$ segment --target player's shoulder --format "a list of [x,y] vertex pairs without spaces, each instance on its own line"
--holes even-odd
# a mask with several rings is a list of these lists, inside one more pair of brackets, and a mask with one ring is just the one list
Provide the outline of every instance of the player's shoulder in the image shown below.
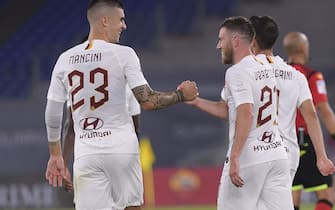
[[108,42],[109,47],[106,50],[110,51],[116,56],[120,58],[120,59],[125,61],[131,59],[138,58],[138,57],[134,49],[128,46],[119,44],[109,43]]
[[74,54],[72,53],[85,49],[85,45],[86,47],[88,43],[88,41],[85,41],[85,42],[78,44],[64,51],[61,55],[61,56],[65,56],[70,54]]
[[266,65],[266,63],[256,57],[257,56],[251,55],[247,55],[249,56],[246,56],[239,62],[231,66],[230,68],[232,71],[237,69],[240,70],[245,70],[251,68],[260,67],[258,66]]
[[303,77],[303,74],[292,66],[293,65],[288,64],[284,59],[277,55],[277,56],[272,57],[274,58],[274,62],[280,69],[290,72],[292,72],[293,75],[302,75]]
[[134,49],[128,46],[116,43],[109,43],[104,41],[102,42],[97,43],[99,44],[98,46],[102,49],[106,51],[113,51],[128,53],[133,53],[135,52]]
[[63,63],[64,59],[67,60],[69,56],[73,54],[81,49],[86,48],[84,47],[86,42],[84,42],[79,44],[78,44],[66,50],[59,55],[58,59],[58,63]]
[[233,65],[229,68],[227,69],[226,74],[228,77],[232,77],[232,76],[236,78],[245,77],[247,77],[254,74],[254,72],[271,69],[270,65],[266,62],[264,62],[260,59],[253,55],[249,55],[245,57],[241,60],[241,61]]
[[292,63],[291,65],[297,70],[305,75],[305,76],[308,80],[313,79],[322,79],[322,80],[324,79],[323,76],[322,72],[319,71],[308,67],[305,65]]

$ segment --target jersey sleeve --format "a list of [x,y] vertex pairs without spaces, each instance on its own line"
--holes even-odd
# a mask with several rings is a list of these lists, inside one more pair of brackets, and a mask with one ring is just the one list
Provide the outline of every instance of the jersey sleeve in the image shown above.
[[321,102],[327,102],[328,100],[325,81],[321,72],[316,72],[310,77],[308,81],[309,83],[309,87],[311,91],[313,99],[313,101],[315,105]]
[[147,82],[145,78],[141,69],[141,67],[139,59],[134,50],[130,48],[125,48],[125,49],[121,55],[121,59],[124,63],[124,71],[127,82],[131,90],[135,87],[147,84]]
[[126,96],[127,100],[126,102],[128,107],[128,111],[131,116],[138,115],[142,112],[141,111],[140,105],[134,95],[130,89],[130,88],[127,87],[126,90]]
[[226,101],[226,97],[227,98],[225,94],[226,94],[225,91],[225,87],[223,87],[221,91],[221,100]]
[[298,88],[299,94],[298,103],[298,107],[300,107],[300,106],[305,100],[312,99],[312,95],[308,85],[308,82],[306,78],[303,74],[298,71],[294,71],[297,73],[297,80],[299,85]]
[[62,56],[60,56],[57,61],[54,67],[52,74],[48,92],[47,97],[48,100],[51,100],[59,102],[64,102],[67,100],[66,89],[64,83],[64,76],[63,63]]
[[231,69],[231,71],[227,71],[226,77],[226,81],[229,89],[230,89],[234,102],[235,106],[237,107],[242,104],[249,103],[254,104],[251,82],[244,72],[236,69]]

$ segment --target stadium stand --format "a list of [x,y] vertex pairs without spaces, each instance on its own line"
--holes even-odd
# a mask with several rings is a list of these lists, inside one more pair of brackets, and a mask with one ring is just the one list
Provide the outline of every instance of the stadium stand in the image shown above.
[[233,0],[207,0],[206,3],[206,15],[212,17],[212,16],[219,17],[227,17],[231,15],[232,15],[231,12],[233,9],[235,1]]
[[186,35],[190,33],[192,29],[192,25],[195,23],[194,19],[196,15],[196,11],[197,5],[199,5],[198,1],[188,1],[172,0],[166,1],[162,0],[161,2],[164,9],[163,12],[164,14],[165,32],[170,35]]

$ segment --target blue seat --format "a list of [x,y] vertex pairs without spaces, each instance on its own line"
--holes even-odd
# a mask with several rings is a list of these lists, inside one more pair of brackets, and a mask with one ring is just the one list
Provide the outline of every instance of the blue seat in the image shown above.
[[[86,4],[80,4],[76,1],[69,1],[65,4],[57,0],[48,0],[47,4],[33,15],[30,20],[23,25],[1,48],[0,53],[0,59],[7,62],[0,62],[0,70],[3,76],[0,79],[0,97],[27,97],[31,94],[32,80],[32,74],[39,75],[42,81],[49,81],[53,66],[58,56],[61,52],[77,43],[80,39],[77,37],[83,37],[88,31],[86,16]],[[11,52],[10,56],[6,55]],[[0,4],[5,1],[0,1]]]

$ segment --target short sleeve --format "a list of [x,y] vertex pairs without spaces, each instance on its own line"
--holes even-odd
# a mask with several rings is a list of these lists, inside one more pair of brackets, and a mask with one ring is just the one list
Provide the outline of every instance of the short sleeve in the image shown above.
[[51,100],[59,102],[65,102],[67,99],[66,90],[64,82],[64,76],[63,63],[62,56],[60,56],[57,61],[54,67],[52,74],[48,92],[47,97],[48,100]]
[[301,73],[299,71],[295,71],[297,74],[297,80],[299,85],[298,88],[299,94],[298,103],[298,107],[300,107],[300,106],[305,100],[312,99],[312,95],[310,90],[308,84],[306,77]]
[[127,85],[126,91],[126,95],[127,101],[126,101],[128,109],[128,111],[131,116],[138,115],[141,113],[141,109],[140,105],[135,97],[133,93]]
[[226,78],[226,83],[232,95],[235,106],[237,107],[242,104],[249,103],[255,104],[254,103],[253,96],[252,92],[251,79],[247,77],[247,74],[242,74],[246,72],[239,70],[241,69],[232,69],[229,71],[227,71]]
[[225,94],[225,88],[223,87],[221,91],[221,100],[226,101],[227,98]]
[[128,47],[122,54],[121,60],[124,62],[124,71],[127,82],[130,88],[132,89],[135,87],[147,84],[147,82],[145,78],[141,69],[141,67],[139,59],[134,50]]
[[326,85],[325,81],[321,72],[316,72],[310,77],[308,81],[309,85],[313,98],[314,105],[315,104],[317,104],[321,102],[327,102],[328,100],[327,96]]

